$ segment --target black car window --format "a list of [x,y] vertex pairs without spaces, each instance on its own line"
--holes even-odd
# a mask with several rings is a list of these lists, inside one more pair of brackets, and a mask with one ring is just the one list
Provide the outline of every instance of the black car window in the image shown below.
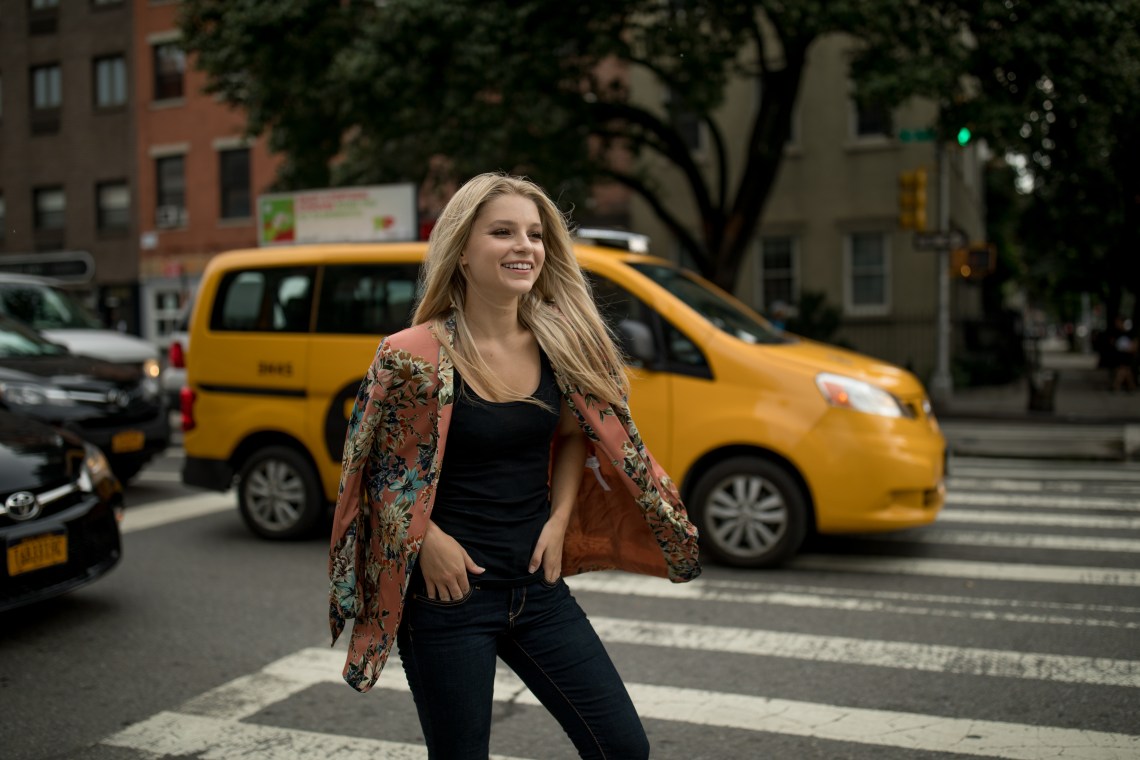
[[604,320],[614,336],[620,340],[619,324],[625,319],[643,324],[652,332],[659,349],[664,345],[664,362],[659,362],[658,369],[662,368],[672,372],[711,378],[711,370],[703,353],[687,336],[645,303],[614,282],[595,273],[588,273],[586,278],[590,281],[595,301]]
[[789,339],[758,316],[748,311],[704,284],[697,278],[678,268],[659,264],[631,263],[631,267],[653,280],[700,314],[718,329],[747,343],[778,344],[789,343]]
[[290,333],[309,332],[315,270],[311,267],[271,267],[262,269],[237,271],[226,274],[220,283],[210,322],[211,329],[222,331],[246,331]]
[[388,335],[409,326],[414,307],[419,266],[411,264],[360,264],[356,265],[328,265],[323,272],[317,309],[316,332],[324,333]]
[[43,285],[9,283],[0,285],[0,309],[3,313],[37,329],[100,329],[104,325],[82,305],[75,296],[70,293]]
[[52,356],[66,355],[69,351],[63,346],[49,341],[17,321],[4,317],[0,317],[0,358]]

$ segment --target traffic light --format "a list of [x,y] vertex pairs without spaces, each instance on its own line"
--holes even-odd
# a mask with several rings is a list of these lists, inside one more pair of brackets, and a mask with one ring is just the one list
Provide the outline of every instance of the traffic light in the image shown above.
[[921,168],[912,171],[902,172],[899,176],[899,194],[898,198],[899,212],[899,226],[903,229],[910,229],[922,231],[926,229],[927,185],[927,171]]
[[994,270],[996,262],[996,246],[990,243],[973,243],[968,246],[956,249],[951,252],[951,273],[964,279],[972,281],[980,280]]
[[969,143],[972,137],[972,130],[967,126],[962,126],[957,133],[957,141],[960,147],[964,147]]

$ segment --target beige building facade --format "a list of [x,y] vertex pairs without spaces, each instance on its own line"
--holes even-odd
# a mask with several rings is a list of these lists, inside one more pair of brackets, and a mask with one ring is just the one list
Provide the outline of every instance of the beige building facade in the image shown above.
[[[859,111],[853,100],[846,55],[852,41],[839,35],[818,40],[811,49],[793,119],[792,134],[755,240],[737,281],[736,295],[762,313],[772,315],[783,301],[794,308],[804,294],[819,293],[841,316],[839,331],[831,338],[862,352],[910,368],[928,382],[935,366],[938,301],[938,254],[913,247],[914,232],[899,227],[899,180],[901,173],[922,168],[927,174],[926,230],[939,229],[939,186],[949,187],[949,229],[959,231],[967,241],[983,241],[985,228],[982,162],[977,144],[947,148],[946,162],[938,162],[936,143],[927,138],[937,112],[930,102],[910,102],[888,114]],[[734,84],[717,119],[728,147],[729,187],[735,187],[743,170],[742,147],[761,99],[753,81]],[[661,187],[676,189],[665,202],[695,233],[698,228],[683,178],[662,161],[646,165]],[[648,204],[634,197],[630,213],[631,229],[651,235],[656,253],[676,258],[680,252]],[[960,343],[952,325],[981,312],[978,286],[953,276],[950,281],[951,355]],[[643,104],[664,107],[665,94],[654,81],[633,75],[631,87]],[[707,135],[699,136],[694,154],[707,173],[716,166]],[[940,182],[939,164],[948,168],[948,182]]]

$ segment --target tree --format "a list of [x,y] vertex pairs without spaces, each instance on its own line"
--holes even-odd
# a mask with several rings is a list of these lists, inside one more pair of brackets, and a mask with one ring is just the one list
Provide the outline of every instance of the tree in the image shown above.
[[868,93],[893,104],[918,93],[939,102],[944,137],[964,124],[993,147],[999,156],[1022,160],[1020,181],[1030,190],[1018,206],[1017,237],[1030,290],[1063,312],[1077,291],[1097,292],[1108,305],[1109,320],[1118,312],[1124,287],[1134,295],[1134,322],[1140,325],[1140,172],[1140,149],[1134,137],[1140,116],[1140,0],[973,0],[969,2],[939,3],[937,12],[961,31],[953,41],[926,34],[921,23],[904,14],[899,21],[902,36],[920,43],[906,47],[891,44],[901,32],[892,28],[866,35],[867,51],[856,62],[854,74]]
[[[460,178],[491,168],[525,172],[569,203],[583,200],[591,183],[604,179],[621,184],[645,199],[707,278],[730,290],[756,232],[779,167],[809,50],[817,38],[834,33],[879,33],[900,10],[898,0],[817,0],[737,2],[722,0],[583,0],[569,4],[534,0],[467,2],[432,0],[186,0],[180,17],[185,44],[209,76],[209,89],[248,112],[250,133],[269,132],[270,147],[287,156],[279,185],[288,188],[424,179],[436,158],[446,155],[450,171]],[[741,167],[730,172],[725,132],[712,116],[724,101],[728,82],[749,79],[763,96],[748,129]],[[685,178],[684,190],[701,223],[695,235],[665,204],[664,194],[635,158],[650,154],[666,160]],[[710,135],[714,169],[706,173],[697,165],[680,129],[696,119]],[[630,92],[630,73],[649,75],[669,107]],[[931,26],[946,25],[914,2],[907,12]]]

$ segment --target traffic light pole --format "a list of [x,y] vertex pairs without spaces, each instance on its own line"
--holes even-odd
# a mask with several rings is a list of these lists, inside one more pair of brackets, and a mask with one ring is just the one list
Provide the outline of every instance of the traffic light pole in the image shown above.
[[[930,384],[931,397],[935,404],[949,400],[953,393],[953,384],[950,368],[950,334],[951,330],[950,307],[950,248],[945,246],[937,250],[937,308],[935,365]],[[948,232],[950,228],[950,182],[948,152],[945,145],[940,139],[935,144],[938,172],[938,230]]]

